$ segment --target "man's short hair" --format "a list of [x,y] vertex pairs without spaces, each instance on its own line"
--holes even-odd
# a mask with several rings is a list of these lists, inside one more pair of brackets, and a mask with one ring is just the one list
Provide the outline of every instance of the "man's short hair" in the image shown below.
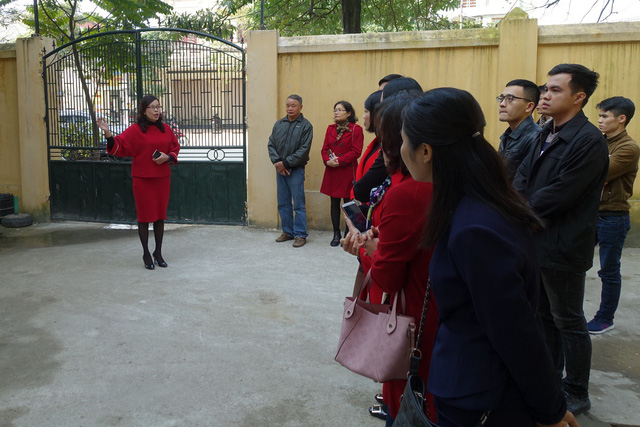
[[617,96],[608,98],[600,102],[595,108],[602,110],[606,112],[611,112],[615,117],[619,117],[621,115],[626,115],[626,120],[624,126],[626,127],[635,113],[635,106],[633,102],[629,99],[621,96]]
[[292,94],[288,96],[287,99],[292,99],[298,101],[302,106],[302,97],[296,94]]
[[524,79],[516,79],[507,83],[506,87],[515,86],[519,86],[523,88],[524,96],[529,101],[534,103],[534,108],[537,107],[540,97],[540,90],[538,86],[534,83],[528,80]]
[[398,74],[389,74],[384,77],[378,82],[378,86],[382,85],[382,84],[390,81],[395,79],[403,77],[402,75]]
[[597,72],[590,70],[584,66],[579,64],[559,64],[551,69],[548,74],[550,76],[560,74],[568,74],[572,76],[569,85],[573,94],[574,94],[580,91],[584,92],[586,96],[582,104],[583,108],[587,103],[589,98],[594,92],[598,85],[599,74]]

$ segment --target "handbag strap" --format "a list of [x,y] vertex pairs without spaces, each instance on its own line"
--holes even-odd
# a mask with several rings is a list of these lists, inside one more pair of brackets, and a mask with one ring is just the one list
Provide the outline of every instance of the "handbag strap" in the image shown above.
[[429,277],[427,285],[420,322],[416,343],[415,347],[411,350],[410,355],[410,368],[407,376],[413,375],[417,375],[419,366],[422,356],[420,349],[426,316],[431,290],[431,280]]
[[[366,288],[372,281],[371,273],[371,269],[369,269],[359,289],[355,299],[358,299],[360,294],[362,293],[362,290]],[[395,300],[397,301],[398,297],[400,297],[401,309],[401,314],[406,314],[406,299],[403,287],[398,293],[397,291]],[[369,302],[369,297],[367,293],[367,302]],[[424,311],[423,314],[424,317]],[[384,302],[384,297],[383,300]]]
[[[421,352],[419,349],[421,344],[428,304],[430,298],[431,288],[431,280],[429,276],[427,285],[419,329],[415,347],[411,350],[410,357],[410,369],[408,373],[408,378],[412,375],[418,376],[418,370],[421,358]],[[483,413],[475,427],[484,427],[492,410],[490,410]]]

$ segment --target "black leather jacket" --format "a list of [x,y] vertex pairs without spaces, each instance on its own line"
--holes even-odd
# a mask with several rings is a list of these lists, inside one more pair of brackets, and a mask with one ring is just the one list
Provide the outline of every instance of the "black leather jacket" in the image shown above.
[[301,114],[292,122],[286,117],[277,121],[274,125],[268,144],[268,153],[273,164],[282,161],[286,169],[305,166],[309,159],[309,154],[313,136],[313,128],[310,122]]
[[608,169],[608,150],[603,134],[590,122],[581,110],[577,115],[564,125],[557,135],[557,139],[540,155],[543,143],[554,128],[553,120],[549,121],[542,130],[538,142],[520,165],[513,182],[514,188],[526,198],[535,212],[545,222],[545,229],[534,235],[538,258],[540,267],[579,273],[584,273],[592,266],[598,211],[601,193]]

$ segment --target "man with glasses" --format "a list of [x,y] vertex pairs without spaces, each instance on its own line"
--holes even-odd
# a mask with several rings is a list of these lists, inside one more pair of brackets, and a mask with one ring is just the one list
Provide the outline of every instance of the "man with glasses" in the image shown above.
[[268,153],[276,171],[278,208],[283,232],[276,240],[276,242],[283,242],[294,239],[293,247],[302,247],[306,242],[307,234],[307,227],[304,186],[305,176],[305,166],[308,161],[313,135],[313,128],[311,124],[302,114],[302,99],[299,95],[291,94],[286,101],[286,108],[287,116],[275,122],[268,144]]
[[550,119],[541,132],[537,142],[518,168],[513,185],[527,200],[534,211],[544,221],[545,227],[534,235],[541,280],[540,300],[538,310],[542,323],[546,342],[560,377],[566,372],[562,382],[568,410],[577,415],[590,409],[591,405],[588,393],[592,348],[583,309],[586,271],[593,265],[594,245],[600,197],[607,174],[609,162],[607,145],[601,132],[586,117],[582,109],[598,85],[599,74],[579,64],[559,64],[550,71],[545,91],[540,101],[542,113]]
[[496,98],[499,105],[499,121],[507,122],[509,126],[500,137],[500,144],[498,152],[503,159],[507,168],[510,180],[512,180],[520,164],[538,137],[541,129],[532,119],[532,114],[538,103],[540,96],[540,91],[535,83],[521,78],[508,82],[501,95]]

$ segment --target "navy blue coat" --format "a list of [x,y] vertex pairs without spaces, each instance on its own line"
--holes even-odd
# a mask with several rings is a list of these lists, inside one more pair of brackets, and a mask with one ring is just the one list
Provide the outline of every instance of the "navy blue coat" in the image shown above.
[[509,377],[516,383],[533,418],[539,423],[548,424],[559,422],[565,414],[566,406],[554,367],[536,316],[539,293],[539,276],[534,245],[528,228],[512,224],[493,208],[477,200],[465,195],[455,209],[450,227],[437,243],[430,266],[432,285],[440,314],[440,324],[433,350],[428,386],[429,391],[437,397],[456,399],[462,409],[485,411],[497,407]]

